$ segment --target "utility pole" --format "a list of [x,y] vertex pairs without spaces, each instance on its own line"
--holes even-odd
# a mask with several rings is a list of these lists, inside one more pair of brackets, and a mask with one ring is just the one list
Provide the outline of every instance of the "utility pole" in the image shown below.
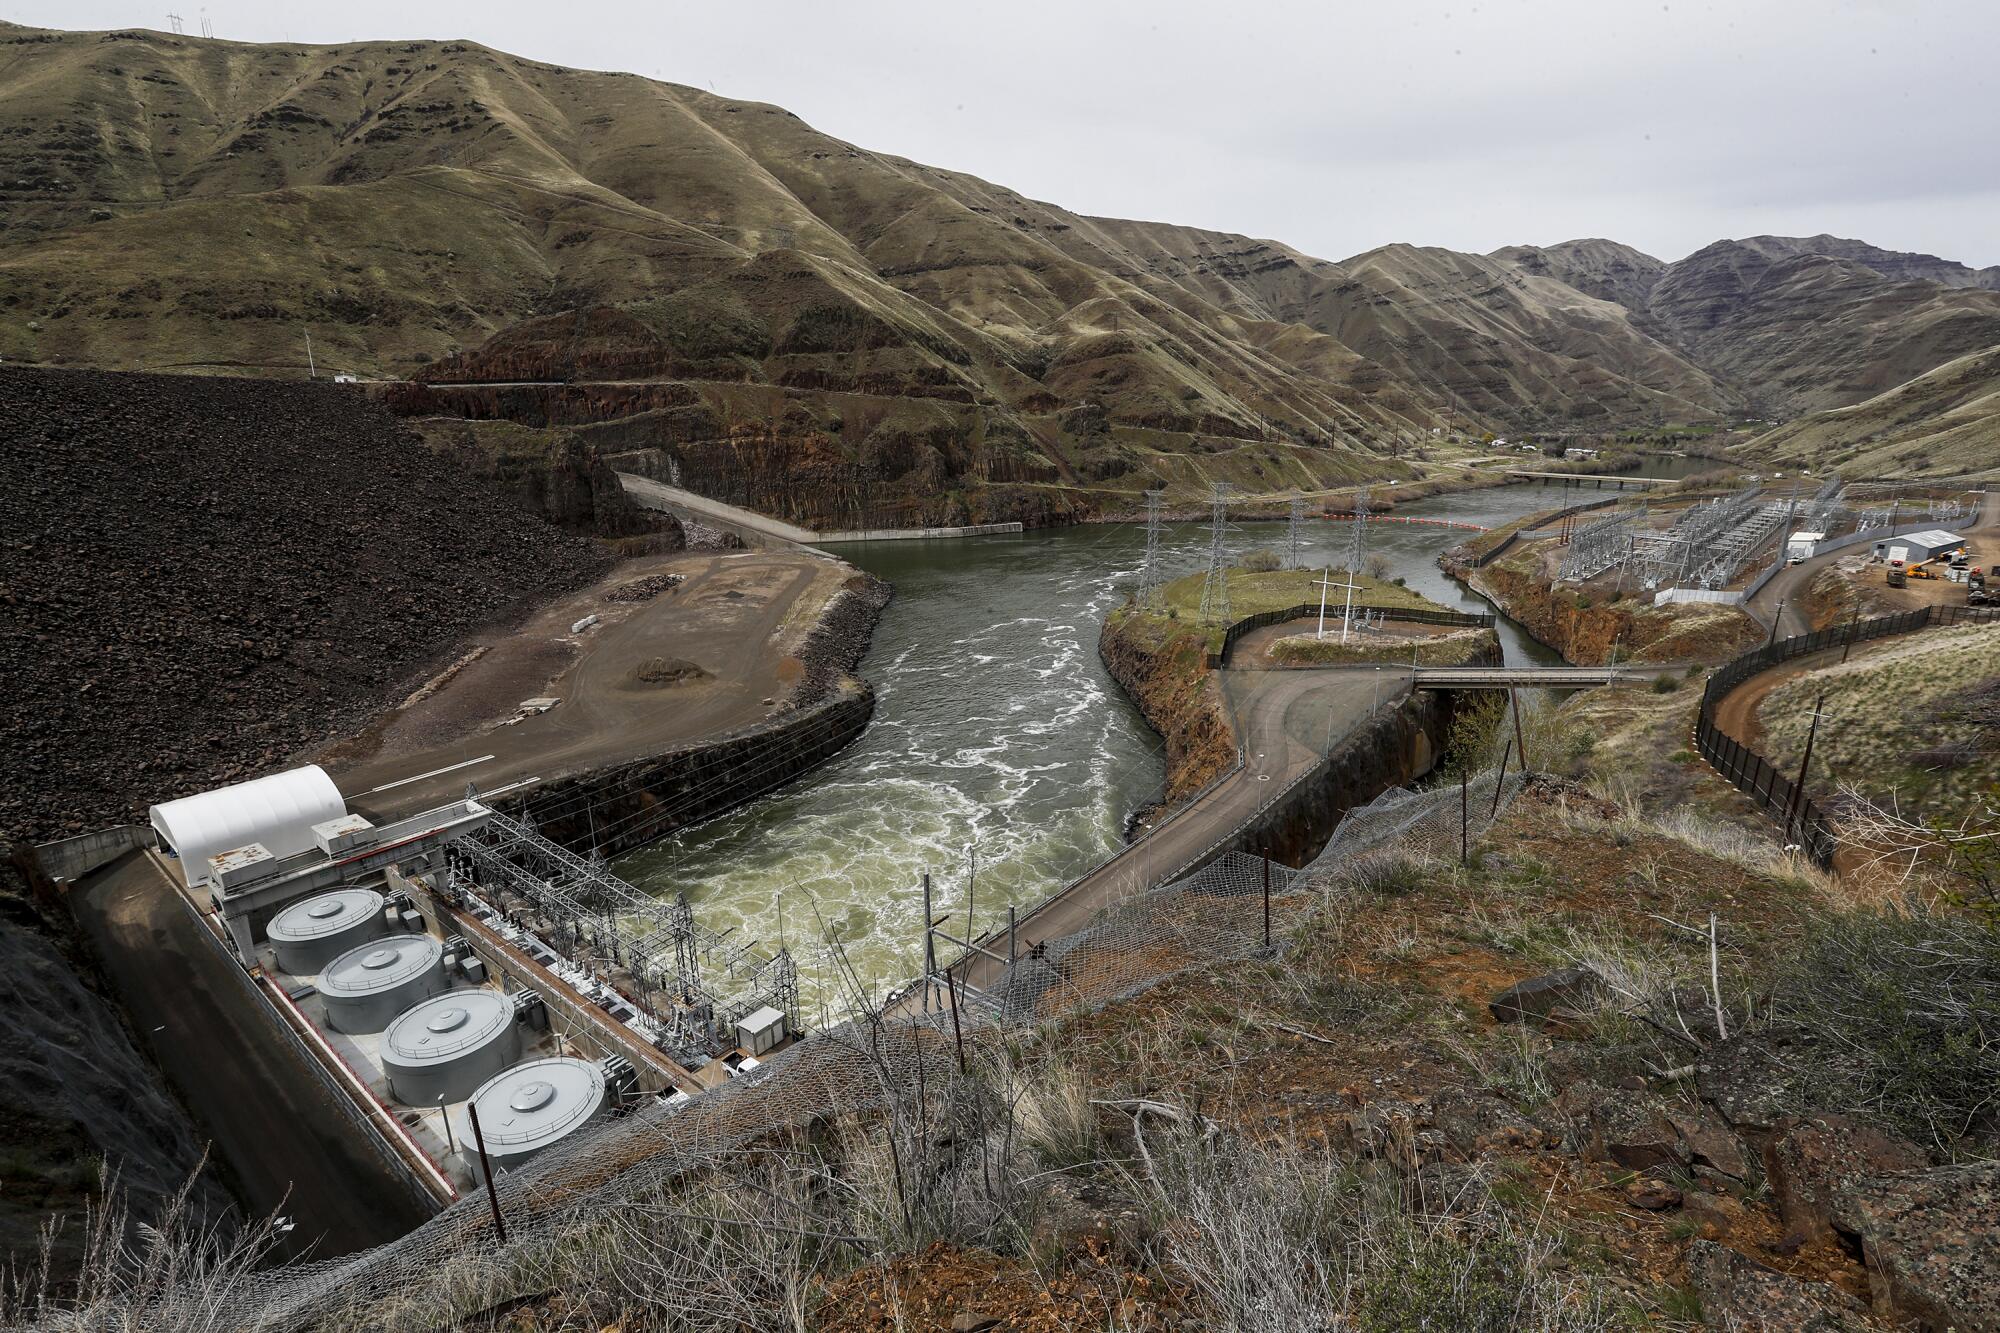
[[[1349,588],[1348,597],[1351,606],[1353,582],[1350,576],[1347,582],[1337,584],[1330,580],[1330,569],[1325,572],[1323,579],[1314,581],[1315,585],[1321,588],[1320,606],[1318,627],[1315,637],[1322,640],[1325,636],[1326,596],[1328,588],[1341,587]],[[1343,642],[1345,642],[1345,632],[1343,628]]]
[[499,1203],[475,1100],[467,1102],[468,1117],[474,1136],[494,1223],[497,1243],[504,1245],[506,1241],[505,1223]]
[[1786,838],[1792,837],[1793,820],[1803,813],[1805,784],[1825,697],[1823,691],[1816,700],[1797,780],[1794,784],[1784,823]]
[[935,980],[934,923],[930,875],[926,871],[922,877],[922,891],[924,922],[923,960],[924,964],[924,1010],[928,1013]]

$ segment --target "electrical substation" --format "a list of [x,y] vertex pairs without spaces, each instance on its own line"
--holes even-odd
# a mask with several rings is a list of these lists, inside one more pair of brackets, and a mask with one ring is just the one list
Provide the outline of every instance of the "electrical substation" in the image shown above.
[[328,1086],[352,1105],[348,1121],[439,1207],[480,1185],[486,1171],[505,1172],[555,1148],[582,1145],[592,1129],[654,1097],[678,1102],[742,1074],[799,1036],[797,970],[787,950],[769,954],[699,926],[686,899],[655,900],[468,792],[463,799],[381,825],[351,809],[326,773],[310,766],[156,805],[149,810],[154,868],[251,979],[266,1019],[304,1047]]

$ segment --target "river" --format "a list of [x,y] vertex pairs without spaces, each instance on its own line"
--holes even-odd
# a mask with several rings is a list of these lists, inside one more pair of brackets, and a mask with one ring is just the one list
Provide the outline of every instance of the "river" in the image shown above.
[[[1097,525],[955,541],[898,541],[838,548],[843,558],[893,583],[896,590],[860,671],[877,689],[877,714],[862,739],[789,788],[620,860],[618,873],[655,894],[686,890],[703,924],[773,948],[787,943],[799,960],[808,1021],[818,1020],[820,999],[841,1008],[831,941],[871,994],[916,974],[922,929],[921,876],[928,870],[956,935],[970,878],[979,929],[1003,919],[1008,905],[1035,902],[1118,848],[1128,816],[1158,795],[1164,783],[1163,745],[1103,669],[1095,650],[1102,618],[1135,586],[1145,550],[1142,526]],[[1471,534],[1440,527],[1375,523],[1367,529],[1367,553],[1385,555],[1410,586],[1448,607],[1492,609],[1437,569],[1435,555]],[[1436,497],[1395,511],[1494,526],[1561,502],[1560,487],[1529,484]],[[1171,524],[1161,539],[1170,578],[1201,569],[1209,547],[1206,523]],[[1351,523],[1308,520],[1305,563],[1345,562]],[[1229,537],[1232,553],[1284,549],[1287,528],[1280,523],[1241,523]],[[1505,620],[1499,628],[1509,662],[1554,662],[1556,656]],[[1691,461],[1663,458],[1643,475],[1685,475]]]

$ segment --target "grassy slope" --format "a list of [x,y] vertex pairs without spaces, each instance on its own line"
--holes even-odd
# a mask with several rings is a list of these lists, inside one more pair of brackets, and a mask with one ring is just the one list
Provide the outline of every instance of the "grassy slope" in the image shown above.
[[1836,468],[1851,476],[1935,476],[1990,472],[2000,463],[2000,345],[1956,358],[1893,389],[1851,406],[1813,414],[1752,439],[1745,447],[1746,455],[1776,462]]
[[1968,625],[1927,631],[1857,648],[1847,663],[1814,670],[1782,684],[1759,704],[1763,752],[1783,770],[1790,771],[1800,760],[1815,701],[1823,692],[1827,699],[1814,743],[1814,769],[1828,782],[1851,781],[1866,795],[1882,801],[1893,794],[1905,811],[1955,817],[2000,779],[2000,741],[1989,718],[1983,725],[1962,712],[1981,689],[1989,698],[2000,692],[2000,625]]

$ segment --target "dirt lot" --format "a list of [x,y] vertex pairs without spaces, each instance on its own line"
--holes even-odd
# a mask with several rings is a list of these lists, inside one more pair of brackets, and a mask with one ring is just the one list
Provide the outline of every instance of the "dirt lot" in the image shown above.
[[[842,562],[800,554],[754,551],[719,554],[681,554],[627,562],[596,584],[546,607],[519,628],[479,640],[458,662],[359,734],[330,747],[320,758],[355,808],[380,818],[411,813],[458,797],[470,781],[483,791],[641,758],[753,724],[781,710],[806,670],[797,653],[823,611],[855,571]],[[522,702],[541,697],[560,701],[547,711],[523,716]],[[593,614],[599,621],[579,633],[570,626]],[[665,575],[683,580],[655,592]]]

